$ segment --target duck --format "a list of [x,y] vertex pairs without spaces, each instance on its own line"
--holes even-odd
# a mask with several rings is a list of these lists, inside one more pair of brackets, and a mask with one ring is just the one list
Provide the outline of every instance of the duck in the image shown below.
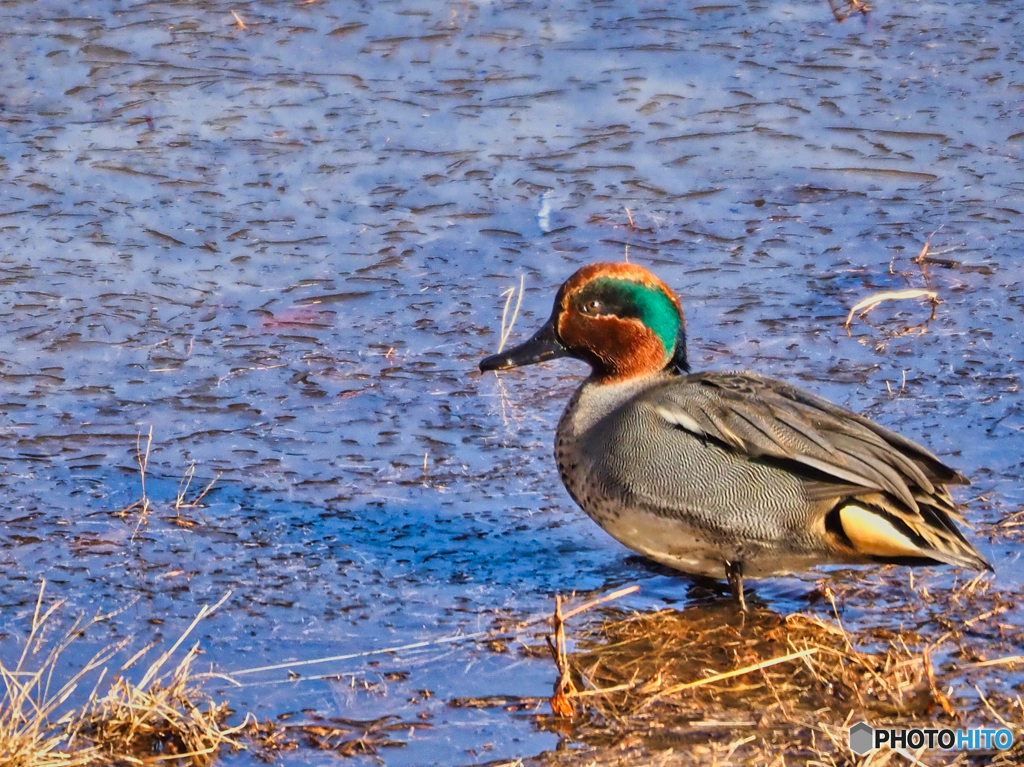
[[617,541],[648,559],[690,575],[727,581],[735,602],[745,611],[744,580],[787,575],[825,564],[949,565],[989,572],[992,566],[957,527],[965,522],[948,488],[970,481],[916,442],[801,388],[751,372],[691,372],[683,310],[677,295],[648,269],[633,263],[592,263],[577,270],[558,289],[550,319],[525,343],[479,361],[482,372],[505,370],[566,357],[586,362],[592,371],[572,395],[555,432],[555,457],[562,482],[574,502]]

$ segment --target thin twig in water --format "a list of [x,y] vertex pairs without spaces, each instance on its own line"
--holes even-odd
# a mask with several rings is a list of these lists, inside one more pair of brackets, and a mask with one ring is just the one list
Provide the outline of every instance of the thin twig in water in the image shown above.
[[507,390],[501,377],[495,374],[495,379],[498,385],[499,399],[501,405],[503,425],[507,428],[510,422],[508,412],[511,407],[511,402]]
[[[202,499],[208,493],[223,474],[223,472],[219,472],[195,498],[190,501],[186,501],[187,492],[194,474],[196,464],[192,462],[179,484],[179,490],[176,497],[174,508],[176,512],[183,508],[197,508]],[[180,485],[184,482],[184,488]]]
[[191,502],[185,505],[191,507],[197,506],[203,497],[208,493],[223,474],[223,472],[218,472],[217,476],[213,478],[198,496]]
[[849,312],[844,325],[845,330],[850,336],[850,324],[857,313],[865,314],[885,301],[910,299],[921,297],[927,297],[932,304],[933,308],[940,303],[936,292],[922,289],[910,289],[902,291],[880,292],[866,298],[854,305]]
[[842,23],[854,13],[860,13],[865,16],[872,10],[871,6],[861,0],[845,0],[847,7],[846,9],[840,9],[837,5],[837,0],[828,0],[832,12],[837,22]]
[[1006,728],[1012,731],[1013,725],[1008,721],[994,708],[978,685],[973,685],[981,700],[990,713]]
[[932,238],[941,230],[941,226],[940,229],[933,232],[929,235],[925,243],[917,257],[913,259],[913,263],[917,264],[921,269],[922,274],[926,282],[928,281],[928,266],[932,265],[950,269],[956,268],[960,265],[958,261],[951,259],[938,257],[947,253],[953,252],[958,249],[954,247],[947,248],[943,250],[932,250],[931,245]]
[[474,641],[485,637],[490,638],[500,635],[504,632],[486,631],[481,631],[468,634],[459,634],[432,640],[427,640],[373,650],[301,661],[287,662],[265,666],[238,670],[229,672],[230,677],[234,677],[263,672],[290,669],[324,663],[341,661],[367,657],[383,654],[391,654],[404,651],[463,641]]
[[846,631],[839,614],[834,591],[830,586],[826,585],[823,588],[823,592],[828,599],[832,608],[839,629],[844,639],[847,651],[853,651],[853,646]]
[[[502,294],[506,299],[503,309],[498,354],[502,351],[506,344],[518,315],[521,306],[524,289],[524,275],[521,274],[516,303],[512,314],[511,321],[509,321],[509,311],[513,296],[517,294],[516,287],[507,288]],[[503,423],[507,428],[509,424],[508,410],[510,400],[500,376],[496,370],[495,379],[498,385],[502,414]]]
[[[545,637],[560,676],[554,685],[554,692],[549,701],[554,715],[564,718],[572,718],[575,713],[575,708],[570,699],[580,695],[571,677],[571,668],[569,663],[565,630],[565,620],[601,604],[639,591],[639,586],[634,584],[588,602],[566,613],[562,613],[562,597],[556,594],[555,612],[553,617],[555,638],[553,643],[549,635]],[[590,692],[589,694],[607,693],[633,686],[627,685]]]
[[196,463],[192,462],[188,467],[180,482],[174,506],[175,511],[178,511],[184,503],[184,500],[195,472]]
[[937,232],[936,230],[929,235],[920,252],[914,260],[914,262],[924,267],[926,259],[930,249],[930,244],[932,239]]
[[1000,658],[977,662],[965,665],[961,667],[963,670],[1001,665],[1013,665],[1024,664],[1024,655],[1013,655]]
[[162,667],[200,622],[214,612],[230,598],[233,590],[228,590],[215,605],[204,605],[190,624],[173,645],[160,656],[149,668],[146,673],[136,686],[143,689],[148,686],[159,672]]
[[[501,330],[498,353],[502,351],[507,342],[519,312],[521,306],[524,289],[524,275],[521,274],[518,293],[514,287],[506,289],[502,294],[506,299],[502,316]],[[513,296],[517,296],[517,301],[510,320],[508,319],[509,310]]]
[[218,387],[230,379],[248,372],[260,372],[287,367],[285,364],[278,364],[274,365],[240,368],[232,371],[218,379],[216,386]]
[[600,604],[626,596],[630,594],[640,591],[640,585],[633,585],[615,591],[586,603],[567,612],[562,617],[564,621],[594,607]]
[[932,695],[933,699],[937,701],[948,716],[955,719],[959,718],[958,714],[953,708],[951,703],[938,687],[930,656],[930,648],[926,645],[922,651],[923,664],[926,676]]
[[572,718],[576,709],[568,698],[577,694],[577,690],[572,680],[570,671],[564,626],[564,618],[561,608],[561,596],[556,594],[556,602],[554,618],[555,628],[555,639],[553,643],[549,635],[545,637],[552,654],[553,659],[559,672],[559,678],[555,681],[553,694],[549,701],[553,712],[557,716],[565,718]]
[[140,431],[137,437],[136,454],[136,459],[139,466],[141,485],[141,498],[125,507],[118,513],[123,517],[136,509],[140,509],[140,515],[132,535],[133,540],[149,512],[150,502],[146,490],[146,474],[152,442],[153,427],[150,426],[144,452],[142,448],[142,432]]
[[146,475],[152,442],[153,434],[153,428],[151,424],[148,432],[145,453],[143,454],[141,450],[141,433],[140,431],[137,440],[137,459],[140,469],[142,514],[146,514],[149,509],[149,500],[146,491]]

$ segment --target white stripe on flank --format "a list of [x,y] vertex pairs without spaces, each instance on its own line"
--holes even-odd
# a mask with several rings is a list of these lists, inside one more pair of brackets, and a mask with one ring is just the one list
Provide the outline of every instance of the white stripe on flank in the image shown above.
[[681,409],[671,409],[664,407],[656,407],[657,414],[663,419],[669,423],[680,427],[698,436],[707,436],[706,431],[699,425],[697,421],[687,414]]

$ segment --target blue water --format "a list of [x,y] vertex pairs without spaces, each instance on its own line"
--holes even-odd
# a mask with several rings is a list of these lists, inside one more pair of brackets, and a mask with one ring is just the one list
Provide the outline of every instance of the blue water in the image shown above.
[[[551,610],[554,593],[601,591],[636,581],[643,589],[623,606],[641,610],[686,602],[686,581],[647,567],[594,527],[562,491],[550,457],[553,425],[584,368],[568,360],[500,377],[478,375],[477,360],[496,349],[504,291],[524,278],[526,291],[513,342],[547,318],[556,286],[582,263],[626,258],[651,267],[683,296],[695,368],[747,369],[791,380],[919,439],[976,480],[961,496],[1002,589],[1019,589],[1018,533],[990,526],[1024,504],[1019,482],[1024,423],[1018,402],[1024,202],[1021,156],[1024,139],[1023,14],[1004,3],[921,2],[836,22],[825,3],[753,3],[696,8],[680,3],[394,3],[212,3],[16,2],[5,6],[0,87],[0,432],[3,438],[0,646],[5,663],[23,638],[41,578],[66,615],[129,607],[88,641],[175,639],[203,605],[233,595],[197,632],[206,662],[224,673],[449,637]],[[483,695],[546,696],[555,677],[552,663],[467,643],[302,669],[303,675],[342,674],[341,681],[282,682],[287,674],[246,674],[224,692],[236,710],[268,718],[305,709],[326,717],[427,719],[433,727],[380,754],[386,764],[463,764],[536,755],[558,739],[501,709],[449,708],[448,700]],[[915,300],[882,307],[843,330],[848,308],[872,292],[910,287],[934,289],[943,301],[923,335],[898,333],[929,318],[930,307]],[[759,584],[759,595],[780,612],[802,609],[821,572]],[[153,427],[146,488],[155,508],[147,519],[116,513],[141,495],[135,444]],[[195,465],[191,497],[220,474],[202,509],[172,510],[181,477]],[[963,575],[937,569],[919,578],[939,590]],[[956,266],[912,264],[930,234],[932,254]],[[317,763],[301,751],[281,757],[287,764]],[[883,605],[850,620],[880,621]],[[405,680],[379,684],[391,670],[410,672]],[[869,576],[839,572],[837,585]]]

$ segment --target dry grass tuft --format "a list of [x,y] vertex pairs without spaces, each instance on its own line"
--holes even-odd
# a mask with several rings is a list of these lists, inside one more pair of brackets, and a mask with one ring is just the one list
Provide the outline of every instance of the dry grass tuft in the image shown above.
[[[151,425],[143,441],[143,432],[138,432],[136,448],[136,462],[139,468],[141,491],[141,497],[118,511],[117,515],[123,519],[136,512],[138,516],[133,534],[133,539],[147,522],[154,505],[147,492],[146,484],[148,467],[153,441],[153,429]],[[189,500],[188,493],[195,475],[196,463],[191,463],[180,480],[178,490],[172,507],[175,513],[173,517],[164,518],[184,528],[192,528],[198,525],[196,521],[182,515],[182,509],[193,510],[201,508],[203,500],[224,473],[220,471],[199,493]]]
[[105,647],[60,687],[54,687],[73,643],[91,627],[114,616],[101,614],[91,619],[79,619],[58,640],[51,639],[53,621],[63,602],[44,608],[45,585],[40,590],[30,632],[18,661],[10,667],[0,662],[4,691],[0,704],[0,766],[5,767],[109,767],[113,765],[211,765],[223,752],[249,748],[272,762],[276,753],[302,748],[331,751],[340,756],[375,756],[380,749],[407,745],[395,736],[430,726],[422,721],[408,722],[391,716],[369,721],[320,718],[313,714],[303,723],[258,723],[251,714],[235,727],[226,725],[231,712],[226,702],[215,702],[203,687],[209,679],[227,677],[192,670],[200,648],[195,643],[176,664],[171,664],[196,626],[229,599],[228,593],[215,605],[203,607],[183,634],[144,669],[136,682],[127,675],[156,645],[149,644],[124,663],[100,695],[108,664],[127,646],[127,640]]
[[[224,726],[229,712],[225,704],[216,704],[201,685],[210,676],[193,674],[192,665],[199,651],[196,644],[173,669],[164,669],[196,625],[223,603],[227,595],[217,605],[204,607],[183,635],[148,667],[136,683],[124,676],[154,645],[144,648],[122,666],[104,695],[98,694],[109,663],[127,644],[122,641],[102,649],[65,683],[54,689],[64,654],[86,629],[111,617],[107,614],[76,622],[58,640],[49,640],[50,624],[63,602],[42,609],[45,587],[41,587],[29,635],[20,657],[12,668],[0,662],[0,676],[4,683],[4,695],[0,703],[0,763],[6,767],[97,767],[115,764],[152,764],[170,761],[206,766],[221,749],[243,747],[235,737],[248,722],[233,728]],[[92,691],[81,704],[73,702],[77,692],[93,676]]]
[[144,450],[142,442],[142,431],[138,433],[136,448],[136,458],[139,468],[141,487],[141,498],[118,511],[118,515],[123,518],[134,512],[138,511],[139,517],[135,532],[137,534],[139,528],[147,517],[151,505],[146,489],[146,476],[153,437],[153,428],[151,425],[147,435]]
[[[683,710],[702,718],[705,711],[720,709],[799,712],[818,710],[824,703],[832,707],[844,704],[884,716],[928,708],[932,702],[921,656],[911,653],[905,642],[877,653],[858,651],[842,628],[816,617],[799,614],[784,617],[764,609],[744,616],[730,604],[679,611],[667,610],[624,618],[602,625],[597,632],[578,639],[581,650],[572,659],[581,686],[594,701],[593,710],[609,716],[649,715],[656,709],[670,709],[676,718]],[[594,692],[615,687],[616,691],[601,696]]]
[[197,676],[192,671],[192,664],[199,650],[195,645],[180,663],[165,675],[155,676],[166,659],[167,653],[151,667],[142,683],[134,685],[123,677],[116,678],[107,694],[93,703],[83,717],[80,737],[89,742],[105,756],[104,762],[121,760],[144,764],[155,756],[187,760],[196,765],[208,765],[223,747],[240,748],[241,744],[235,737],[241,727],[227,728],[224,723],[230,713],[226,703],[217,704],[204,692]]
[[[243,745],[235,737],[249,722],[231,728],[225,725],[230,712],[226,703],[215,703],[203,689],[202,684],[210,675],[195,675],[191,667],[200,648],[196,643],[173,669],[165,672],[168,663],[197,624],[220,606],[229,597],[230,591],[214,607],[204,606],[183,635],[150,665],[138,683],[133,683],[122,676],[116,677],[106,695],[101,698],[92,697],[82,713],[81,736],[110,758],[141,762],[158,754],[163,759],[188,759],[195,765],[208,765],[223,747],[240,749]],[[129,667],[150,648],[146,648],[125,665]]]
[[30,630],[21,653],[14,665],[10,667],[0,659],[0,675],[5,689],[0,704],[0,763],[6,767],[75,767],[92,763],[93,751],[73,746],[79,723],[76,710],[62,711],[68,700],[89,677],[102,668],[124,645],[111,646],[92,657],[77,673],[58,687],[54,687],[61,656],[82,633],[107,616],[77,620],[64,635],[55,640],[48,640],[49,624],[63,603],[58,601],[44,610],[45,583],[40,588]]

